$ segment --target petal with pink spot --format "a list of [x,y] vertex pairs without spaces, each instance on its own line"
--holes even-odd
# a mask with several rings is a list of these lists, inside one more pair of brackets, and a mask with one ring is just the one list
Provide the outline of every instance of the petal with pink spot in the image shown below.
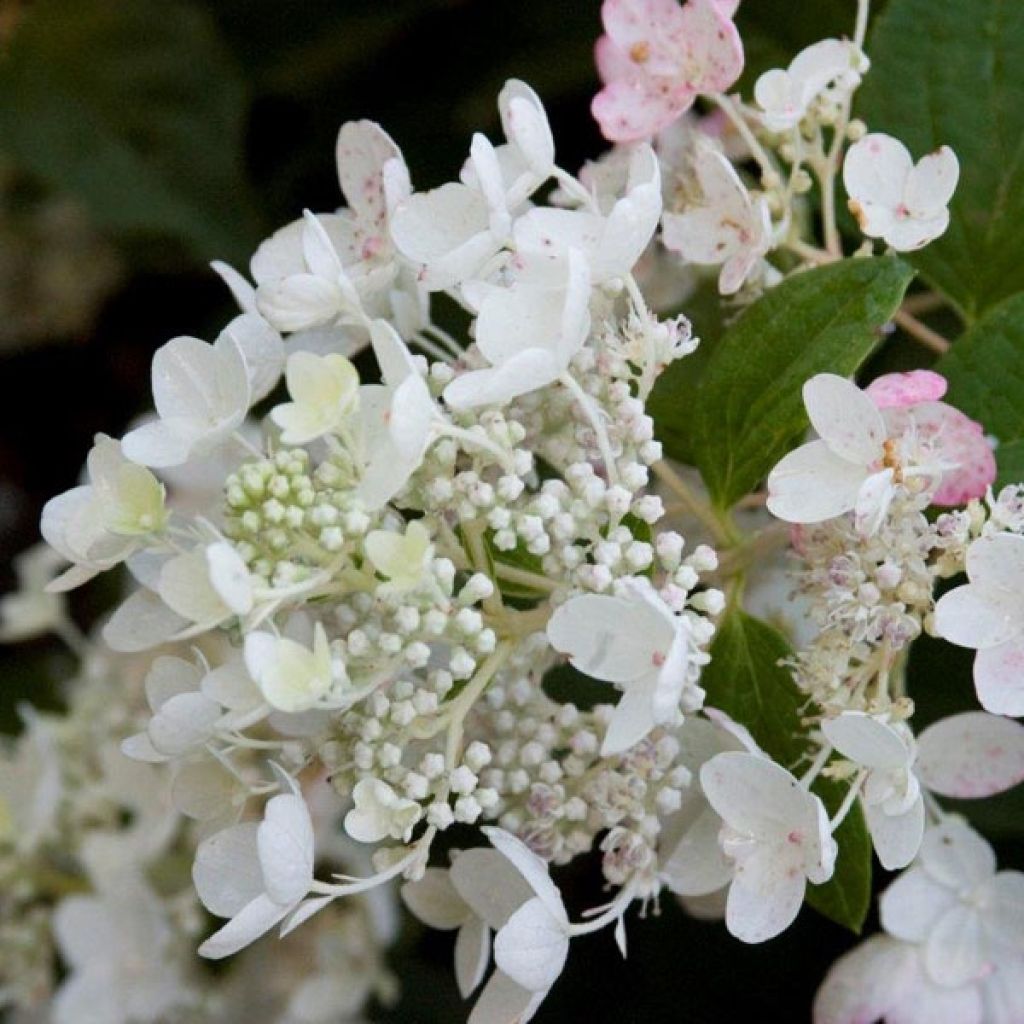
[[948,386],[945,378],[935,372],[927,370],[916,370],[908,372],[887,374],[877,378],[864,389],[879,409],[911,406],[921,402],[937,401],[945,394]]

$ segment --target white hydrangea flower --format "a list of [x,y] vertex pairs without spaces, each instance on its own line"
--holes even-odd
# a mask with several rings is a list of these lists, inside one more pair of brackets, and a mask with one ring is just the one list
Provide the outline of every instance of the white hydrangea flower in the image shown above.
[[554,612],[547,626],[547,636],[553,648],[568,655],[574,667],[591,677],[616,684],[623,692],[602,743],[601,756],[618,754],[634,746],[658,724],[671,724],[677,720],[683,703],[691,711],[700,706],[701,690],[687,694],[686,675],[691,647],[685,621],[672,612],[645,578],[635,577],[624,580],[617,596],[583,594],[571,598]]
[[974,679],[979,700],[985,709],[996,714],[1024,716],[1024,622],[1024,536],[1004,533],[981,537],[971,543],[965,556],[969,583],[945,593],[937,603],[934,616],[934,631],[950,642],[977,650],[974,665]]
[[404,277],[390,234],[390,222],[395,206],[409,196],[411,189],[408,170],[398,146],[378,124],[366,120],[345,123],[340,129],[336,147],[337,176],[348,207],[331,214],[314,215],[310,213],[278,230],[258,248],[249,265],[256,289],[224,264],[213,265],[230,287],[243,309],[261,312],[280,331],[300,333],[332,325],[364,309],[374,316],[389,315],[407,298],[416,303],[417,285]]
[[824,94],[836,97],[850,93],[860,84],[861,76],[868,68],[867,60],[858,48],[848,41],[826,38],[802,50],[790,63],[787,70],[773,69],[762,74],[755,83],[754,98],[764,112],[763,119],[766,127],[772,132],[781,132],[795,127],[806,116],[815,100]]
[[868,536],[876,531],[891,503],[899,483],[918,475],[939,479],[944,466],[910,466],[897,437],[892,439],[881,411],[869,395],[844,378],[831,374],[818,374],[803,385],[803,400],[811,423],[819,437],[786,455],[769,473],[767,507],[778,518],[795,523],[818,523],[854,510],[858,531]]
[[880,905],[882,924],[888,933],[904,941],[923,944],[926,971],[933,980],[942,985],[956,986],[980,979],[1001,963],[1021,957],[1024,952],[1024,873],[1013,871],[997,872],[995,856],[989,844],[965,824],[952,818],[926,831],[918,863],[898,878],[883,894]]
[[360,780],[352,790],[353,809],[349,811],[344,820],[345,830],[352,839],[364,843],[375,843],[389,837],[408,841],[415,826],[423,816],[422,808],[416,801],[399,796],[390,785],[380,779],[368,777]]
[[681,213],[666,212],[662,218],[662,241],[667,248],[678,253],[686,262],[720,267],[719,290],[722,295],[735,294],[750,277],[772,245],[772,228],[770,212],[763,197],[753,198],[726,157],[709,145],[701,145],[694,156],[694,168],[702,195],[700,204]]
[[196,994],[186,982],[184,966],[174,955],[174,934],[166,911],[142,877],[132,871],[120,872],[115,880],[105,880],[96,895],[72,895],[61,901],[54,915],[54,936],[69,973],[55,994],[50,1011],[53,1024],[81,1024],[82,1020],[102,1021],[106,1024],[156,1024],[196,1001]]
[[846,155],[843,167],[843,179],[849,197],[849,206],[865,235],[872,238],[881,238],[896,251],[912,251],[921,248],[944,233],[949,223],[948,206],[958,182],[959,164],[955,153],[946,145],[915,163],[902,142],[882,133],[871,133],[852,145]]
[[382,530],[373,531],[366,536],[364,543],[366,554],[376,570],[389,579],[381,589],[383,592],[397,594],[413,590],[421,584],[434,555],[430,532],[416,519],[407,524],[404,533]]
[[155,352],[152,367],[152,391],[158,419],[146,423],[126,435],[122,443],[127,456],[138,463],[157,468],[179,466],[193,458],[207,456],[231,439],[241,425],[251,405],[270,392],[279,379],[284,360],[283,344],[278,334],[257,314],[245,314],[233,320],[212,345],[191,337],[176,337]]
[[747,752],[722,752],[701,767],[700,782],[709,804],[725,823],[720,839],[724,853],[734,862],[734,872],[729,887],[725,920],[730,933],[747,943],[761,942],[780,934],[795,920],[803,901],[807,881],[820,885],[832,878],[838,849],[831,835],[828,816],[820,799],[804,788],[789,772],[764,756]]
[[[247,822],[216,833],[200,843],[193,867],[193,879],[200,899],[211,914],[231,919],[199,947],[199,954],[210,959],[221,959],[245,947],[297,910],[301,914],[312,907],[301,906],[313,883],[314,851],[314,832],[308,809],[297,787],[292,783],[292,791],[275,796],[267,802],[261,823]],[[318,909],[325,904],[321,898],[310,902]]]
[[[465,999],[480,985],[490,958],[492,931],[499,931],[517,909],[533,897],[533,890],[507,858],[496,850],[472,849],[459,854],[450,870],[428,868],[421,879],[406,883],[402,889],[402,898],[418,919],[438,930],[457,930],[455,949],[455,971],[460,992]],[[523,1002],[531,1002],[533,994],[523,990]],[[486,992],[496,984],[493,977],[480,1001],[488,999]]]
[[461,410],[489,404],[507,404],[511,399],[549,385],[564,375],[573,357],[583,347],[590,329],[589,299],[591,283],[587,264],[578,250],[569,250],[564,267],[551,270],[546,261],[527,260],[520,278],[507,287],[481,286],[469,292],[479,304],[475,342],[491,367],[462,373],[445,388],[444,399],[451,408]]
[[826,739],[841,755],[859,766],[865,773],[861,796],[867,823],[875,850],[884,868],[891,870],[903,868],[917,855],[924,832],[925,814],[924,800],[914,766],[917,752],[913,736],[904,724],[891,724],[864,712],[846,711],[837,717],[822,721],[821,729]]
[[[1012,1016],[986,1015],[981,983],[952,984],[934,980],[925,969],[923,952],[919,946],[885,935],[875,935],[840,958],[831,968],[815,998],[813,1013],[814,1024],[864,1024],[882,1020],[902,1024],[1014,1024],[1024,1010],[1024,1004],[1019,997],[1015,1000],[1016,1010]],[[1012,965],[1008,973],[1011,981],[1024,982],[1024,967]]]
[[275,406],[270,416],[282,430],[281,440],[288,445],[301,445],[341,429],[359,408],[359,376],[353,364],[344,356],[332,353],[322,356],[300,350],[289,355],[286,368],[286,382],[291,402]]
[[518,986],[543,998],[561,974],[568,956],[571,928],[561,894],[550,878],[546,864],[521,841],[502,829],[488,827],[483,830],[493,845],[513,866],[535,894],[519,907],[498,930],[494,944],[495,961],[499,970]]
[[0,845],[9,843],[18,851],[29,856],[42,842],[55,837],[58,823],[57,817],[65,791],[60,762],[56,749],[57,736],[51,722],[25,704],[18,708],[24,727],[18,738],[4,742],[0,749]]
[[518,255],[542,257],[556,264],[566,262],[573,250],[581,254],[589,270],[589,279],[593,285],[614,285],[630,273],[652,238],[662,212],[661,169],[653,149],[645,143],[635,147],[630,154],[623,194],[604,212],[599,208],[569,210],[536,206],[517,219],[513,229],[515,247]]
[[46,586],[51,592],[71,589],[124,560],[141,546],[144,537],[162,530],[167,520],[164,488],[152,473],[125,457],[122,444],[99,433],[86,461],[90,484],[76,487],[50,500],[42,510],[41,531],[46,542],[73,565]]
[[40,542],[20,554],[13,560],[18,586],[17,591],[0,596],[0,643],[14,642],[43,634],[53,629],[65,620],[65,601],[60,594],[47,589],[66,561],[63,555],[53,547]]
[[246,668],[267,702],[274,708],[289,713],[303,712],[317,706],[327,697],[338,680],[325,630],[322,624],[318,622],[314,625],[312,650],[295,640],[263,631],[250,632],[245,638],[244,653]]

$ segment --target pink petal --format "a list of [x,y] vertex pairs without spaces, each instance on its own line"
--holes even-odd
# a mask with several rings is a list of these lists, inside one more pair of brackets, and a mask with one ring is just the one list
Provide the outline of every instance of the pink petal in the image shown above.
[[601,13],[606,32],[620,50],[626,53],[638,68],[651,75],[672,75],[678,70],[680,54],[686,26],[683,8],[674,0],[605,0]]
[[673,84],[670,80],[634,76],[610,82],[594,97],[591,110],[605,138],[613,142],[630,142],[648,139],[675,120],[692,105],[697,93],[682,85]]
[[940,443],[943,461],[957,464],[957,468],[946,473],[933,499],[934,505],[955,506],[983,496],[996,477],[996,462],[994,454],[984,435],[983,427],[956,409],[944,403],[934,403],[934,411],[916,416],[919,430],[924,437],[932,429]]
[[716,0],[689,0],[682,12],[686,56],[687,60],[680,70],[685,84],[699,93],[724,92],[733,85],[741,74],[744,64],[744,52],[738,30]]
[[928,370],[915,370],[910,372],[885,374],[873,381],[864,389],[879,409],[910,406],[922,402],[939,400],[946,392],[948,386],[946,380],[940,375]]

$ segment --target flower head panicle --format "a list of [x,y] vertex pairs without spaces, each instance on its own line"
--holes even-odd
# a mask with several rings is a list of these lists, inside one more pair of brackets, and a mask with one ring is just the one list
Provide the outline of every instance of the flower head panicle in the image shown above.
[[[884,374],[864,387],[825,371],[802,383],[813,438],[778,461],[760,494],[723,496],[706,461],[734,407],[708,411],[700,363],[665,372],[698,350],[686,305],[712,267],[725,317],[693,316],[712,331],[711,365],[730,344],[730,315],[798,272],[842,260],[844,239],[834,206],[840,171],[862,233],[900,251],[916,250],[945,232],[959,165],[946,146],[915,164],[901,143],[851,119],[853,97],[867,71],[865,1],[850,39],[824,38],[757,80],[752,104],[731,93],[745,64],[732,0],[605,0],[596,55],[603,86],[591,109],[612,149],[574,175],[561,167],[543,101],[525,82],[509,80],[496,98],[502,138],[474,133],[449,182],[416,191],[399,146],[373,121],[344,123],[334,152],[344,208],[301,216],[262,242],[244,275],[215,263],[242,310],[213,342],[178,336],[153,356],[154,413],[119,440],[97,435],[85,482],[46,505],[41,528],[50,548],[18,565],[21,592],[0,604],[0,641],[52,630],[82,655],[81,693],[61,719],[26,712],[23,736],[0,747],[0,874],[25,882],[0,908],[0,967],[52,985],[53,967],[24,952],[50,924],[67,971],[54,1005],[57,1024],[94,999],[116,1024],[231,1008],[241,986],[288,992],[267,1011],[282,1020],[353,1018],[387,988],[381,953],[394,934],[389,882],[424,924],[455,933],[455,980],[479,1024],[528,1022],[559,978],[574,938],[607,928],[626,955],[625,913],[671,892],[747,944],[770,940],[794,923],[810,886],[848,885],[839,845],[864,828],[883,868],[904,871],[882,898],[883,935],[838,963],[816,1002],[822,1024],[906,1014],[918,998],[973,1021],[1016,980],[1024,958],[1018,873],[997,871],[987,844],[937,802],[988,797],[1024,780],[1024,727],[1004,716],[1024,712],[1024,484],[993,493],[997,450],[980,425],[945,401],[946,378],[931,370]],[[918,732],[906,682],[910,646],[925,632],[973,649],[981,710],[952,715]],[[124,562],[130,592],[94,636],[79,636],[58,594]],[[198,946],[200,957],[241,957],[224,976],[184,969],[200,924],[161,883],[188,850],[198,902],[224,923]],[[550,871],[591,854],[611,892],[607,904],[575,918]],[[803,639],[791,647],[753,613],[759,574],[785,590]],[[254,940],[303,928],[299,957]],[[792,433],[765,402],[766,452]],[[896,325],[942,349],[906,303]],[[92,949],[82,936],[110,935],[129,897],[128,932]],[[792,375],[780,373],[779,402],[792,404]],[[677,473],[665,455],[690,459],[695,468]],[[58,864],[55,881],[30,861]],[[966,584],[938,586],[966,569]]]

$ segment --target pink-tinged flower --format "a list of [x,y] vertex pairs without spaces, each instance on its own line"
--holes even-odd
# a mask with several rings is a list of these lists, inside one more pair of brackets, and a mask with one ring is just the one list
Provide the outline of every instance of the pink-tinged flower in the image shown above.
[[739,78],[745,58],[740,37],[731,19],[737,4],[728,0],[690,0],[681,6],[674,0],[605,0],[601,12],[606,34],[597,41],[595,52],[598,70],[605,86],[592,103],[592,111],[606,138],[615,142],[627,142],[650,138],[690,108],[698,94],[725,91]]
[[939,374],[924,369],[884,375],[871,383],[865,390],[883,414],[891,436],[913,431],[918,443],[942,452],[942,462],[953,467],[945,472],[932,500],[934,505],[955,506],[983,496],[996,477],[996,460],[981,425],[953,407],[938,400],[946,393],[947,383]]

